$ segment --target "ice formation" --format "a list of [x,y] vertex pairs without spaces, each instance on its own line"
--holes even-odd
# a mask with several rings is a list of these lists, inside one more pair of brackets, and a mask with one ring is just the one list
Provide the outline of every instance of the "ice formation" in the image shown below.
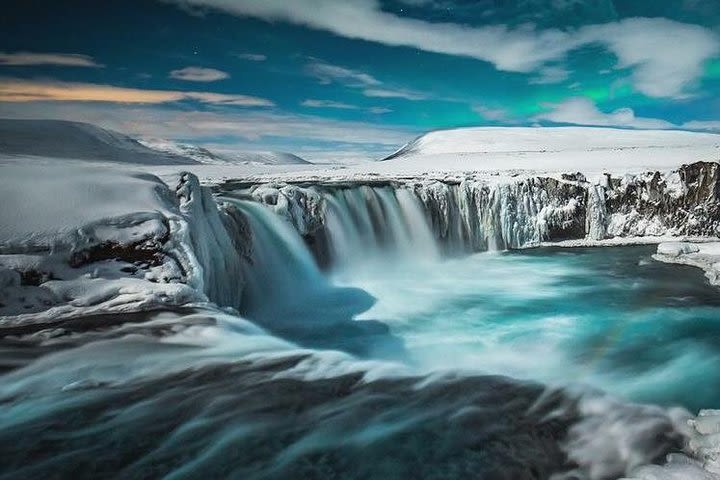
[[124,311],[136,311],[210,301],[236,308],[240,302],[243,282],[239,252],[234,246],[240,242],[230,236],[246,234],[242,229],[226,229],[224,220],[228,215],[214,200],[208,189],[200,186],[196,177],[180,174],[174,191],[156,177],[149,175],[65,166],[61,168],[5,167],[0,199],[5,205],[18,205],[15,209],[2,209],[0,220],[0,277],[3,287],[0,291],[0,323],[4,327],[24,328],[37,323],[56,323],[73,316]]

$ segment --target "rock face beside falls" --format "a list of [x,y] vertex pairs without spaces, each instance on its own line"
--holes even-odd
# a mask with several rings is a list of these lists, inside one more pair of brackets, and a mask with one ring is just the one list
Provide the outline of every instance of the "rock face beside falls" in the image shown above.
[[[476,251],[530,247],[543,243],[567,240],[594,241],[613,238],[668,236],[720,236],[720,164],[712,162],[697,162],[669,172],[654,171],[641,174],[618,176],[608,174],[591,182],[580,173],[570,174],[507,177],[500,180],[478,175],[470,175],[462,179],[436,180],[421,178],[399,179],[363,184],[325,182],[314,186],[301,186],[289,184],[262,184],[251,187],[246,193],[257,201],[264,203],[286,218],[313,245],[326,245],[333,232],[328,232],[328,210],[336,207],[333,198],[338,192],[358,190],[375,230],[383,228],[383,216],[388,208],[375,206],[379,194],[384,190],[411,192],[420,203],[435,240],[448,249]],[[345,216],[353,218],[358,215],[350,210]]]
[[166,183],[151,175],[65,165],[59,168],[23,166],[5,167],[0,202],[17,207],[0,211],[0,334],[64,324],[67,319],[112,313],[127,313],[213,302],[222,306],[239,307],[244,283],[243,267],[245,247],[251,243],[241,215],[231,206],[216,203],[209,189],[201,186],[193,174],[180,174],[174,182]]
[[720,234],[720,164],[712,162],[699,162],[689,165],[685,165],[676,171],[665,175],[659,172],[653,172],[641,176],[618,178],[607,177],[606,192],[606,211],[610,214],[607,229],[609,234],[618,236],[639,235],[660,235],[664,234],[677,235],[716,236]]

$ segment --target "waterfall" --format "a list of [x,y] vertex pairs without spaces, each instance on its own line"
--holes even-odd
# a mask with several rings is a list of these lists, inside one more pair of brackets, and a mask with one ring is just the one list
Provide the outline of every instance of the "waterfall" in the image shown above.
[[242,305],[243,311],[251,313],[272,306],[276,307],[293,305],[303,302],[310,291],[326,288],[327,282],[302,239],[292,225],[263,205],[252,201],[223,198],[223,200],[235,206],[246,217],[251,233],[251,248],[244,266],[246,283],[243,294]]
[[440,251],[444,255],[458,255],[481,251],[525,248],[563,240],[600,240],[612,236],[671,235],[717,235],[720,230],[717,214],[719,169],[715,163],[698,162],[671,173],[652,172],[620,178],[605,175],[600,184],[591,183],[582,175],[492,177],[469,175],[461,179],[435,180],[427,177],[389,180],[381,186],[358,183],[322,184],[307,186],[272,183],[255,185],[239,193],[267,206],[294,227],[323,267],[357,266],[372,260],[410,259],[414,261],[437,258]]
[[586,224],[587,237],[594,240],[600,240],[606,237],[607,231],[607,209],[605,199],[605,188],[599,185],[594,185],[588,189],[588,210]]
[[546,177],[531,177],[491,183],[485,180],[469,178],[456,183],[431,180],[399,181],[387,186],[317,186],[313,187],[258,185],[248,192],[250,196],[267,205],[293,225],[313,247],[314,256],[334,266],[356,265],[374,258],[389,258],[436,259],[441,251],[445,255],[457,255],[480,251],[513,249],[538,245],[544,241],[584,238],[589,229],[591,238],[602,237],[605,209],[603,188]]
[[395,348],[396,339],[390,334],[386,326],[376,321],[366,320],[358,323],[354,320],[356,316],[372,307],[376,299],[363,290],[355,288],[341,288],[330,283],[318,267],[307,246],[293,224],[266,206],[256,202],[228,198],[223,200],[233,205],[245,218],[251,232],[251,248],[246,257],[244,275],[246,280],[241,308],[241,313],[270,332],[295,343],[313,348],[327,348],[344,350],[363,357],[371,352],[379,355],[381,351],[400,352],[403,348]]
[[413,245],[413,253],[423,259],[433,260],[439,257],[438,245],[431,231],[420,201],[411,191],[405,188],[402,188],[395,191],[396,197],[407,226],[409,236]]
[[326,191],[323,196],[326,202],[325,217],[325,233],[328,239],[333,264],[343,266],[358,264],[372,258],[405,257],[412,257],[417,260],[438,258],[437,246],[418,198],[408,189],[401,188],[360,186],[356,188],[345,188]]
[[423,208],[430,220],[434,236],[447,253],[466,253],[476,251],[512,249],[536,245],[545,240],[583,237],[585,218],[585,191],[580,187],[550,179],[533,178],[510,183],[492,185],[472,180],[465,180],[456,185],[435,181],[420,183],[415,186],[415,194],[421,200]]

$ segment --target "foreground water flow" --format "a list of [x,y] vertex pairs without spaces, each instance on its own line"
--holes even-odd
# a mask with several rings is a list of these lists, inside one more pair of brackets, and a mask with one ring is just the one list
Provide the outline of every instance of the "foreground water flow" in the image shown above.
[[720,404],[720,325],[720,297],[698,270],[653,261],[653,247],[633,247],[523,250],[441,258],[415,197],[388,189],[332,192],[329,203],[330,247],[336,262],[323,273],[295,229],[269,209],[253,202],[225,199],[244,213],[254,236],[241,315],[210,309],[149,313],[139,318],[120,316],[97,328],[56,330],[4,341],[2,355],[6,372],[0,379],[0,478],[36,478],[52,474],[86,478],[289,478],[464,478],[467,474],[489,479],[579,478],[596,480],[616,478],[681,447],[688,410]]

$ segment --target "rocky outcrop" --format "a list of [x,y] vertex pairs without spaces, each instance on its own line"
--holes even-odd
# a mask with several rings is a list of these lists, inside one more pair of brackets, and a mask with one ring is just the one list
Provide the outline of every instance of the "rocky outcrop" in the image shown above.
[[659,172],[653,172],[642,175],[615,178],[607,177],[606,192],[606,208],[609,215],[607,234],[613,236],[675,235],[716,236],[720,234],[720,163],[698,162],[690,165],[685,165],[676,171],[665,175]]
[[322,194],[316,189],[311,187],[305,188],[293,185],[286,185],[264,184],[251,188],[250,194],[253,199],[271,207],[274,212],[289,220],[303,236],[316,232],[323,224],[323,201]]

